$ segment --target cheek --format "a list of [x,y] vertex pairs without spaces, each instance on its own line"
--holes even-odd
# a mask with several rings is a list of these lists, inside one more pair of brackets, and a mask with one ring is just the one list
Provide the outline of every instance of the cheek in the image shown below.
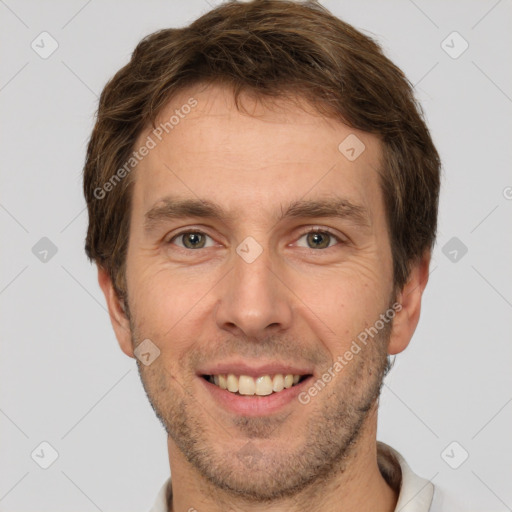
[[200,315],[206,301],[201,301],[216,282],[211,273],[199,271],[195,269],[172,269],[167,265],[160,263],[153,263],[141,258],[138,263],[134,262],[131,268],[131,278],[128,283],[128,287],[130,295],[130,307],[134,321],[142,336],[157,339],[164,343],[166,339],[172,339],[174,347],[180,339],[187,340],[186,327],[196,317]]
[[390,291],[386,282],[382,282],[381,271],[372,266],[359,263],[346,263],[343,268],[331,269],[327,272],[321,272],[298,279],[292,287],[301,300],[298,314],[307,318],[319,337],[324,340],[326,346],[331,353],[344,351],[346,345],[362,331],[376,321],[381,313],[387,311]]

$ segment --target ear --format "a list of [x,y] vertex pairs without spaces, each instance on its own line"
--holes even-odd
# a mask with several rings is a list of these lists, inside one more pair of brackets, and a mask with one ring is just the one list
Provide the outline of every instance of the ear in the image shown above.
[[134,358],[130,327],[130,323],[122,304],[116,293],[110,277],[107,271],[98,265],[98,282],[104,294],[106,300],[113,329],[121,349],[127,356]]
[[429,267],[431,256],[430,251],[426,251],[422,257],[412,266],[408,280],[398,295],[396,301],[401,305],[401,309],[394,317],[390,339],[388,346],[388,353],[392,355],[402,352],[408,345],[414,333],[418,323],[420,315],[422,294],[428,282],[429,274]]

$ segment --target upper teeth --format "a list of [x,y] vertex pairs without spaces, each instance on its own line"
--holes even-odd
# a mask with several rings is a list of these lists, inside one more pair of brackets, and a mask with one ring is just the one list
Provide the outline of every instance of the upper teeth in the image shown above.
[[250,376],[244,375],[237,376],[233,374],[220,374],[218,375],[209,376],[209,380],[222,389],[235,393],[237,392],[242,395],[258,395],[262,396],[269,395],[273,392],[278,392],[297,384],[301,376],[290,374],[285,375],[281,374],[277,374],[273,376],[265,375],[254,378]]

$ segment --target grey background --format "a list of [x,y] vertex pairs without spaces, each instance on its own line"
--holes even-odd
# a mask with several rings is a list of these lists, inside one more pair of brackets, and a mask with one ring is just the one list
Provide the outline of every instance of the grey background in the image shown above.
[[[1,157],[0,224],[2,234],[0,276],[1,337],[0,378],[0,511],[138,511],[148,509],[169,472],[164,431],[147,402],[134,363],[118,349],[94,271],[82,251],[87,218],[81,190],[81,169],[99,93],[106,82],[126,61],[141,37],[160,28],[185,25],[210,8],[206,1],[55,1],[39,2],[0,0],[0,61]],[[512,511],[512,403],[511,340],[512,286],[511,249],[512,177],[511,173],[512,73],[510,62],[512,8],[511,1],[397,1],[323,1],[338,16],[377,38],[391,59],[403,69],[415,87],[444,164],[439,233],[419,327],[408,350],[397,357],[395,367],[386,380],[381,401],[378,438],[398,449],[417,473],[431,480],[458,503],[463,511]],[[43,440],[53,445],[60,457],[47,469],[42,469],[30,456]],[[60,46],[48,59],[41,58],[30,46],[43,30],[49,32]],[[455,60],[440,45],[455,30],[469,43],[469,48]],[[447,39],[452,54],[462,49],[462,39]],[[470,457],[457,469],[451,469],[462,461],[465,449]],[[58,252],[53,254],[44,237],[51,240]]]

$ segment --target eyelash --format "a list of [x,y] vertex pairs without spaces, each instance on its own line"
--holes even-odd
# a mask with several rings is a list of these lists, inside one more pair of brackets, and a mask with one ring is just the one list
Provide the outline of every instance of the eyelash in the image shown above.
[[[299,239],[308,234],[315,233],[326,234],[333,238],[340,244],[345,244],[348,242],[342,239],[327,228],[311,228],[300,233]],[[203,231],[196,229],[190,229],[184,230],[176,234],[170,239],[165,244],[170,244],[176,239],[185,234],[190,234],[195,233],[204,235],[213,238]],[[323,249],[305,248],[305,249],[316,252],[321,251],[326,251],[335,247],[336,246],[331,246]],[[190,252],[199,249],[190,249],[177,246],[182,250]]]

